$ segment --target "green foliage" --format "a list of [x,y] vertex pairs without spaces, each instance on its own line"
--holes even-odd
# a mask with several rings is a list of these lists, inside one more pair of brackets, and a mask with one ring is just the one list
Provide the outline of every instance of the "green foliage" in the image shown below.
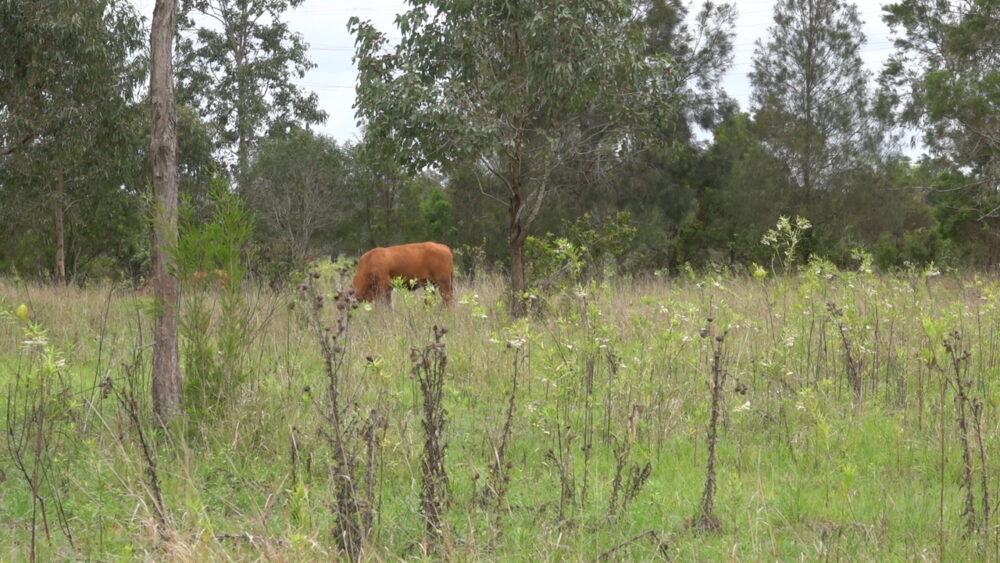
[[792,219],[781,215],[774,228],[770,229],[762,236],[760,244],[768,247],[773,251],[772,262],[772,271],[776,260],[783,272],[787,273],[792,271],[795,263],[799,257],[801,244],[812,225],[807,219],[797,216]]
[[862,24],[856,5],[841,0],[784,0],[775,5],[774,25],[770,28],[768,42],[757,42],[751,74],[752,96],[751,108],[761,124],[768,149],[785,163],[806,202],[816,190],[832,190],[842,183],[836,177],[872,159],[880,151],[878,130],[870,118],[870,102],[867,91],[870,74],[865,68],[859,52],[866,40],[860,28]]
[[722,78],[732,64],[734,31],[737,12],[735,4],[709,2],[702,4],[700,10],[692,17],[689,11],[694,4],[688,5],[680,0],[641,0],[635,3],[641,11],[641,23],[646,36],[646,52],[650,55],[668,55],[672,63],[671,68],[658,76],[658,86],[666,91],[673,102],[665,111],[676,112],[660,135],[687,142],[691,133],[691,125],[696,124],[710,130],[728,113],[735,110],[735,102],[721,88]]
[[715,139],[704,156],[705,182],[696,210],[696,220],[679,233],[679,256],[677,262],[705,263],[710,248],[731,257],[736,263],[763,262],[770,259],[770,253],[763,253],[759,243],[764,233],[775,224],[780,216],[801,213],[793,203],[795,192],[786,166],[768,150],[761,138],[761,126],[745,113],[729,116],[715,131]]
[[341,239],[340,225],[351,217],[355,210],[356,203],[350,193],[353,174],[351,155],[332,140],[305,129],[295,128],[286,136],[269,138],[261,141],[241,182],[241,191],[257,220],[256,235],[274,273],[279,274],[304,266],[307,256],[330,255],[336,240]]
[[292,274],[291,279],[295,282],[302,283],[310,273],[319,274],[319,279],[314,279],[312,283],[320,287],[318,292],[331,295],[338,291],[346,289],[352,282],[358,263],[358,257],[339,257],[338,259],[320,258],[307,263],[307,269]]
[[588,252],[591,264],[597,267],[604,267],[606,261],[623,261],[638,230],[632,225],[631,215],[627,212],[618,212],[601,221],[586,213],[566,224],[567,235],[571,240],[575,240]]
[[646,269],[642,264],[662,266],[679,259],[678,241],[679,233],[698,221],[696,215],[699,208],[698,177],[701,159],[697,148],[685,142],[664,140],[653,144],[608,173],[608,190],[596,189],[593,195],[581,202],[574,196],[554,209],[566,214],[564,210],[572,210],[577,213],[608,214],[618,210],[627,210],[637,231],[631,258],[634,269]]
[[140,18],[132,3],[122,0],[103,0],[81,3],[70,0],[24,0],[0,4],[0,48],[4,53],[0,66],[0,148],[1,154],[36,153],[48,148],[63,152],[62,156],[81,156],[88,146],[103,141],[100,131],[120,140],[128,131],[114,131],[131,99],[135,88],[143,78],[144,64],[138,56],[144,42]]
[[[414,559],[427,522],[420,516],[420,402],[409,353],[433,325],[448,326],[448,379],[441,399],[448,416],[446,460],[451,496],[441,522],[443,557],[453,560],[652,560],[781,559],[905,560],[930,555],[948,560],[987,559],[997,531],[987,527],[963,538],[965,492],[955,385],[946,382],[949,336],[959,326],[968,351],[968,405],[983,404],[979,428],[987,457],[971,457],[970,475],[991,475],[999,439],[995,403],[1000,396],[995,349],[1000,321],[1000,286],[990,277],[917,270],[887,275],[840,269],[816,258],[794,275],[753,278],[716,276],[685,279],[621,279],[569,295],[557,315],[510,320],[498,278],[480,276],[452,309],[426,308],[416,300],[400,299],[392,309],[355,310],[349,335],[332,343],[356,385],[340,396],[361,418],[375,408],[385,422],[353,426],[345,439],[376,435],[379,455],[355,459],[362,467],[373,459],[378,471],[374,488],[377,512],[365,558]],[[44,327],[48,344],[65,352],[60,374],[80,392],[69,397],[52,448],[51,482],[42,480],[46,504],[62,500],[72,541],[53,525],[51,541],[38,526],[39,559],[130,559],[169,551],[196,560],[342,558],[335,535],[336,466],[324,407],[330,398],[320,347],[301,344],[337,326],[333,305],[316,308],[314,299],[268,313],[252,362],[258,377],[238,391],[238,406],[197,427],[198,440],[167,433],[150,442],[160,473],[170,537],[163,540],[153,526],[142,455],[123,412],[95,387],[95,368],[118,384],[121,364],[138,361],[133,383],[141,387],[148,330],[136,320],[132,298],[105,291],[0,283],[0,298],[10,304],[31,297],[30,321]],[[686,527],[705,479],[705,427],[712,413],[705,388],[712,352],[702,334],[708,319],[727,334],[724,366],[729,376],[719,405],[715,514],[723,525],[719,534],[700,534]],[[11,456],[0,456],[1,487],[0,558],[22,560],[30,542],[32,498]],[[6,384],[29,354],[22,322],[0,313],[0,376]],[[482,503],[511,395],[516,400],[505,455],[507,500],[499,506]],[[649,462],[649,475],[626,504],[622,483]],[[320,334],[301,323],[305,306],[324,314]],[[862,398],[857,402],[848,379],[853,360]],[[973,407],[969,406],[969,438],[976,438]],[[512,370],[520,368],[520,385],[512,389]],[[365,483],[362,470],[352,483]]]
[[227,190],[225,186],[218,186],[213,193],[213,215],[210,221],[193,221],[189,211],[180,219],[180,236],[175,255],[178,276],[185,294],[185,305],[180,318],[180,332],[183,339],[182,359],[185,376],[184,397],[189,414],[196,419],[217,417],[236,400],[239,392],[254,371],[251,359],[257,327],[253,310],[259,305],[246,300],[244,284],[253,232],[253,218],[241,197]]
[[[627,210],[638,233],[625,267],[635,272],[676,259],[675,240],[677,230],[689,222],[697,206],[697,189],[702,161],[691,130],[695,122],[708,127],[728,111],[732,102],[719,88],[720,78],[731,58],[732,5],[724,4],[705,5],[688,23],[689,7],[673,0],[637,3],[641,16],[638,26],[645,38],[645,52],[648,57],[669,57],[672,65],[654,64],[652,75],[660,104],[653,111],[656,117],[648,119],[617,155],[605,154],[607,138],[600,131],[607,119],[597,114],[583,117],[592,128],[590,148],[581,143],[578,156],[571,151],[553,168],[549,191],[532,224],[531,233],[562,232],[563,222],[586,213],[600,217]],[[510,234],[510,217],[505,206],[508,190],[503,179],[490,172],[498,170],[492,161],[477,163],[458,163],[448,168],[447,195],[453,207],[451,240],[457,248],[467,244],[481,249],[484,259],[479,262],[490,266],[509,261],[510,249],[503,246]],[[530,148],[528,157],[538,151]]]
[[[177,47],[178,102],[197,108],[200,114],[213,124],[218,145],[235,155],[237,173],[246,172],[251,151],[258,139],[269,134],[285,135],[293,126],[322,122],[327,116],[319,107],[317,94],[307,92],[292,81],[316,65],[306,57],[308,46],[300,34],[291,31],[283,18],[285,12],[302,4],[303,0],[227,0],[219,3],[206,0],[182,0],[178,27],[194,31],[180,35]],[[194,26],[193,12],[201,12],[212,25]]]
[[[213,156],[221,144],[246,166],[234,181],[256,218],[256,243],[267,261],[252,267],[279,282],[311,256],[356,256],[374,246],[433,239],[451,244],[461,269],[507,270],[528,246],[562,238],[585,249],[580,277],[587,278],[593,246],[565,230],[567,219],[626,211],[637,231],[626,257],[614,266],[628,272],[734,269],[769,262],[773,253],[759,241],[781,216],[808,216],[815,227],[799,251],[851,268],[855,248],[871,252],[878,268],[992,266],[1000,262],[1000,236],[996,126],[998,86],[995,9],[987,0],[964,4],[903,0],[887,6],[885,19],[895,32],[896,50],[881,75],[880,98],[872,100],[857,56],[864,43],[853,7],[839,0],[782,2],[755,59],[753,114],[740,114],[720,86],[732,56],[733,5],[713,3],[697,6],[678,0],[595,0],[575,3],[417,2],[399,20],[402,42],[391,49],[385,34],[365,22],[353,21],[359,65],[359,111],[367,132],[360,146],[340,145],[299,126],[319,119],[314,96],[290,85],[291,77],[310,68],[301,38],[282,21],[302,0],[187,0],[182,6],[188,17],[206,11],[218,20],[187,18],[178,44],[179,95],[178,134],[182,194],[197,220],[211,219],[211,190],[226,170]],[[148,269],[148,109],[136,95],[146,77],[142,22],[132,4],[118,0],[91,2],[25,0],[0,4],[0,262],[0,271],[30,279],[53,279],[57,216],[62,216],[67,277],[82,284],[145,277]],[[930,156],[915,162],[886,152],[871,107],[877,102],[880,118],[921,131]],[[547,278],[562,267],[540,263],[529,276]],[[695,123],[713,133],[707,145],[693,137]],[[232,50],[241,39],[247,51]]]
[[421,223],[425,226],[425,239],[437,241],[446,240],[453,231],[451,223],[452,211],[452,205],[441,188],[432,186],[423,196],[419,206]]
[[[194,214],[207,218],[212,204],[212,191],[225,173],[224,166],[214,158],[215,145],[210,124],[201,118],[195,108],[180,104],[177,109],[179,196],[187,205],[194,206]],[[147,139],[151,133],[149,129],[150,123],[143,121],[143,140]],[[146,162],[152,160],[147,157]]]
[[[368,23],[353,17],[349,26],[358,39],[357,54],[359,69],[359,114],[368,121],[368,134],[415,169],[497,153],[503,146],[529,142],[517,131],[526,125],[540,139],[532,145],[541,150],[551,150],[547,143],[558,141],[558,130],[574,126],[572,117],[596,102],[609,111],[624,111],[622,95],[637,95],[622,86],[642,80],[649,68],[636,56],[642,31],[628,22],[630,3],[613,0],[596,0],[571,4],[550,1],[530,6],[509,5],[499,10],[487,3],[459,4],[420,0],[396,21],[404,40],[395,50],[385,54],[386,36]],[[517,126],[508,122],[508,118],[520,115],[527,122]],[[545,127],[557,128],[546,135]]]
[[565,289],[579,282],[581,273],[585,265],[583,254],[586,250],[564,237],[557,237],[550,233],[543,239],[531,236],[526,241],[526,255],[530,264],[529,273],[530,286],[546,291],[550,291],[554,288]]
[[447,173],[447,196],[451,204],[452,214],[449,220],[454,237],[451,241],[453,249],[466,247],[472,252],[466,252],[462,255],[456,254],[456,262],[465,272],[471,272],[475,267],[488,266],[503,262],[510,255],[506,239],[505,208],[494,200],[482,194],[487,193],[497,193],[501,190],[502,183],[496,177],[485,175],[473,165],[456,166]]
[[662,108],[662,91],[649,87],[662,65],[662,57],[644,57],[644,31],[632,18],[632,3],[624,0],[549,1],[526,4],[464,3],[418,0],[395,20],[403,39],[392,49],[385,34],[355,17],[348,23],[356,39],[358,116],[365,121],[367,137],[383,159],[398,162],[412,171],[475,164],[474,173],[493,175],[499,180],[494,198],[507,204],[512,306],[516,314],[524,313],[520,295],[527,289],[522,248],[548,194],[562,186],[560,173],[568,163],[579,173],[614,156],[627,137],[646,134]]
[[29,279],[44,279],[50,277],[51,273],[49,264],[51,260],[51,242],[49,233],[44,232],[36,226],[30,227],[14,221],[5,224],[9,230],[3,237],[6,243],[0,247],[0,270],[10,275],[19,276]]
[[104,0],[82,3],[68,0],[0,2],[0,111],[0,239],[5,241],[0,260],[31,276],[51,267],[56,245],[55,216],[63,216],[68,275],[84,272],[88,261],[132,255],[128,238],[121,232],[142,230],[135,178],[143,166],[144,143],[139,134],[139,118],[148,115],[135,99],[135,92],[146,76],[145,61],[141,55],[144,42],[141,20],[133,3],[122,0]]
[[600,223],[588,214],[564,223],[565,237],[560,237],[549,232],[545,237],[529,237],[526,244],[526,254],[529,264],[529,285],[536,290],[550,292],[554,289],[565,290],[577,285],[586,284],[591,280],[609,277],[616,273],[616,268],[625,258],[637,231],[631,224],[631,216],[626,212],[619,212]]
[[253,231],[253,218],[242,197],[231,192],[223,181],[219,181],[213,189],[211,221],[203,221],[192,215],[194,207],[188,205],[182,206],[180,237],[175,254],[177,265],[177,275],[183,282],[194,282],[197,273],[220,269],[232,274],[227,283],[238,284],[246,272],[246,260]]
[[[989,196],[1000,177],[1000,141],[995,134],[1000,118],[1000,50],[995,40],[1000,31],[994,0],[977,0],[961,3],[924,0],[903,0],[886,6],[884,20],[895,33],[895,51],[886,64],[880,79],[882,109],[902,123],[920,130],[931,154],[952,164],[954,168],[972,171],[970,190]],[[978,210],[991,216],[995,206],[987,204]]]
[[1000,50],[992,39],[998,32],[995,4],[989,1],[975,1],[964,4],[918,0],[906,0],[887,5],[884,19],[895,33],[895,50],[880,76],[882,111],[898,123],[919,129],[932,157],[922,162],[919,172],[925,188],[936,188],[928,197],[936,206],[935,213],[938,235],[955,245],[952,256],[974,263],[994,265],[1000,258],[996,253],[997,221],[994,213],[1000,204],[994,187],[1000,177],[1000,143],[991,131],[996,130],[1000,89]]
[[453,243],[455,220],[452,213],[450,190],[445,191],[443,178],[428,169],[413,175],[397,163],[380,157],[377,150],[367,138],[362,144],[345,148],[345,175],[341,181],[345,186],[335,199],[339,219],[334,238],[330,242],[330,251],[358,255],[369,248],[425,240]]
[[[17,350],[9,350],[11,363],[0,362],[4,369],[3,385],[4,439],[11,469],[16,469],[12,476],[29,493],[31,510],[25,528],[30,530],[30,543],[23,547],[34,561],[38,556],[42,536],[51,544],[53,528],[57,528],[72,542],[66,513],[64,496],[58,485],[72,474],[70,470],[76,449],[68,438],[74,431],[80,408],[78,382],[69,376],[69,366],[64,352],[50,341],[48,330],[41,324],[31,319],[31,310],[23,303],[12,311],[7,310],[4,300],[0,298],[0,329],[9,328],[19,332],[20,345]],[[0,475],[7,475],[0,467]]]
[[954,267],[959,264],[953,246],[935,230],[919,229],[904,233],[901,240],[896,240],[889,235],[885,235],[875,247],[875,264],[885,272],[900,267],[924,267],[935,263],[947,267]]

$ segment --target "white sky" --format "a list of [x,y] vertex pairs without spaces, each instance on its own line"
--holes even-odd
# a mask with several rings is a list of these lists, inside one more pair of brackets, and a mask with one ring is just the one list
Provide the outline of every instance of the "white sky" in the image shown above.
[[[310,46],[309,57],[317,65],[299,83],[319,96],[320,105],[329,115],[327,122],[316,127],[319,132],[334,138],[339,142],[356,141],[360,138],[353,110],[356,71],[351,60],[354,52],[354,41],[347,29],[347,20],[353,16],[372,21],[376,28],[395,39],[399,34],[393,23],[396,14],[407,9],[406,0],[307,0],[298,8],[285,13],[291,30],[302,34]],[[734,50],[734,63],[724,80],[724,89],[738,101],[742,110],[748,109],[749,81],[747,74],[750,70],[755,40],[766,37],[773,20],[773,0],[736,0],[738,15],[735,29]],[[885,3],[860,0],[858,4],[868,42],[862,49],[862,57],[873,72],[877,72],[892,50],[887,28],[881,20],[881,6]],[[155,0],[133,0],[147,20],[151,18]],[[696,0],[691,12],[696,12],[701,3]]]

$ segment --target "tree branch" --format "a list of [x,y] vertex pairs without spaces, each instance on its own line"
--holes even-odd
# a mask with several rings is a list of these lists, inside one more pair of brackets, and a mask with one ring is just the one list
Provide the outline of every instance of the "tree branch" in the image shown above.
[[11,154],[17,150],[22,147],[35,138],[35,133],[30,133],[25,135],[21,140],[0,151],[0,155],[5,156]]

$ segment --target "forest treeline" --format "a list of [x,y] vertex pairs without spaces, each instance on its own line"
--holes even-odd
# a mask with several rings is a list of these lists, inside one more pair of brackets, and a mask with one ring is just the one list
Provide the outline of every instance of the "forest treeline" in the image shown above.
[[[303,0],[182,1],[175,58],[182,227],[210,221],[220,193],[239,194],[253,217],[250,269],[275,276],[318,256],[355,256],[374,246],[430,239],[453,246],[461,268],[511,268],[527,260],[529,278],[544,274],[539,252],[564,247],[578,261],[602,260],[626,272],[671,271],[717,263],[735,267],[769,263],[774,251],[761,240],[784,216],[809,219],[796,250],[849,268],[865,252],[878,267],[993,267],[1000,258],[1000,11],[995,1],[902,0],[883,6],[883,17],[893,31],[894,49],[884,67],[872,73],[861,61],[865,40],[857,7],[841,0],[779,0],[772,25],[753,48],[750,107],[741,108],[721,85],[732,66],[737,9],[727,3],[689,3],[678,0],[605,0],[461,3],[415,0],[398,20],[401,42],[389,44],[387,32],[357,19],[330,25],[349,25],[357,40],[359,143],[344,143],[314,132],[326,117],[315,95],[294,83],[311,66],[303,38],[285,24],[285,13]],[[111,278],[138,280],[148,275],[151,193],[149,139],[147,24],[128,0],[13,0],[0,6],[0,273],[61,281]],[[911,142],[925,149],[918,160],[905,155]]]

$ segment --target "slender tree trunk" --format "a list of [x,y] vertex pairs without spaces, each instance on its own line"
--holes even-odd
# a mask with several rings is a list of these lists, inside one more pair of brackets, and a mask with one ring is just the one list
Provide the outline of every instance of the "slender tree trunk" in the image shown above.
[[237,28],[234,32],[236,36],[233,55],[237,77],[236,99],[237,153],[237,180],[238,186],[247,170],[249,157],[249,146],[252,128],[249,124],[250,118],[247,114],[251,89],[248,84],[249,79],[245,62],[249,50],[248,41],[250,16],[248,12],[249,3],[245,2],[238,3],[240,14]]
[[154,331],[153,368],[153,398],[154,410],[162,423],[166,423],[179,411],[181,402],[181,379],[178,348],[178,313],[180,297],[178,280],[172,273],[174,262],[171,252],[177,241],[178,174],[177,161],[176,108],[173,82],[172,59],[173,40],[176,34],[177,0],[157,0],[153,15],[151,37],[151,71],[150,90],[152,121],[151,149],[155,203],[151,256],[155,294],[159,305]]
[[512,237],[510,241],[511,261],[512,312],[514,316],[520,318],[527,314],[527,305],[524,298],[524,294],[527,288],[525,271],[524,256],[524,237],[519,235]]
[[524,294],[527,288],[524,258],[524,244],[528,234],[523,223],[524,206],[523,195],[523,186],[517,173],[512,179],[509,211],[510,217],[508,240],[511,256],[511,311],[514,316],[520,318],[527,314],[527,305],[524,299]]
[[238,118],[240,121],[240,132],[238,142],[237,178],[242,179],[247,169],[248,163],[248,142],[246,136],[247,136],[242,123],[243,119],[242,116]]
[[61,167],[56,170],[56,198],[54,204],[55,252],[55,269],[54,274],[55,282],[59,285],[65,285],[66,281],[65,254],[64,208],[64,196],[65,190],[63,169]]
[[813,167],[814,154],[813,141],[813,136],[815,120],[813,99],[815,94],[815,80],[817,73],[815,58],[815,46],[814,42],[817,31],[815,25],[816,11],[811,0],[807,4],[807,24],[810,30],[807,37],[806,52],[806,67],[803,72],[805,80],[804,92],[805,100],[805,138],[803,158],[803,186],[805,190],[805,202],[807,206],[813,199],[814,180]]

